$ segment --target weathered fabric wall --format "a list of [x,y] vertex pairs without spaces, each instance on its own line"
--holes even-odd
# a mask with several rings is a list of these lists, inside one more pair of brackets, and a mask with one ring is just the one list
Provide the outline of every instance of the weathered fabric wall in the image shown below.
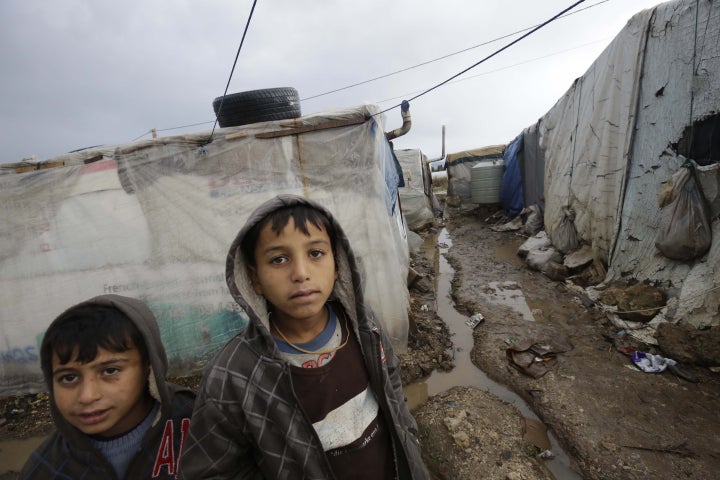
[[433,195],[431,185],[432,181],[426,157],[420,150],[414,149],[394,151],[402,169],[406,186],[399,188],[403,211],[408,225],[411,230],[416,230],[432,223],[434,216],[432,199]]
[[627,169],[627,184],[618,234],[608,273],[608,279],[620,278],[629,271],[639,278],[648,278],[679,289],[678,295],[671,300],[667,315],[674,319],[684,318],[689,323],[696,325],[720,324],[718,310],[720,295],[715,288],[720,280],[720,224],[717,220],[719,210],[717,193],[717,165],[704,169],[699,174],[712,215],[713,244],[709,253],[693,262],[681,262],[670,260],[660,255],[654,245],[661,217],[657,197],[662,187],[684,162],[671,151],[664,153],[671,145],[677,145],[685,133],[697,122],[720,112],[720,8],[716,2],[685,0],[665,3],[653,10],[648,22],[648,39],[642,66],[642,81],[640,85],[636,126],[633,132],[631,159]]
[[[569,206],[576,212],[575,224],[580,240],[592,246],[595,256],[609,264],[606,282],[626,278],[658,282],[673,292],[667,309],[660,315],[672,320],[682,319],[695,326],[720,324],[720,296],[716,289],[720,268],[719,223],[712,222],[713,242],[710,252],[703,257],[689,262],[680,262],[664,258],[654,246],[661,216],[658,195],[663,187],[684,161],[674,150],[692,134],[694,125],[720,112],[720,11],[716,2],[677,0],[637,13],[587,71],[536,125],[540,136],[538,145],[545,162],[545,224],[549,235],[558,227],[563,217],[563,208]],[[720,211],[717,165],[700,170],[699,177],[715,218]]]
[[544,178],[545,192],[545,227],[551,236],[562,220],[564,206],[570,206],[575,212],[575,226],[581,239],[592,246],[598,258],[608,259],[615,240],[617,224],[621,208],[628,156],[632,136],[647,24],[651,11],[646,11],[633,17],[583,76],[577,79],[566,93],[548,113],[539,120],[540,146],[544,150],[545,166]]
[[[300,194],[313,199],[331,209],[345,229],[366,277],[366,297],[401,352],[407,345],[407,290],[408,248],[398,203],[398,171],[389,143],[385,140],[382,117],[364,119],[377,111],[372,105],[358,108],[288,120],[221,129],[206,146],[207,134],[172,137],[117,146],[112,156],[84,165],[86,157],[62,157],[68,166],[26,173],[0,175],[0,301],[3,307],[0,311],[0,395],[42,390],[37,348],[48,323],[71,304],[101,293],[117,293],[144,299],[158,317],[173,376],[201,371],[205,361],[247,322],[228,292],[224,276],[227,248],[251,211],[279,192]],[[322,128],[329,122],[355,124],[331,129]],[[293,128],[311,130],[294,135],[284,135]]]

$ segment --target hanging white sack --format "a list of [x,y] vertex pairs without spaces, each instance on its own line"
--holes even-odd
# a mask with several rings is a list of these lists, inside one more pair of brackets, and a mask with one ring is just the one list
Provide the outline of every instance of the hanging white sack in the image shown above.
[[655,244],[657,249],[666,257],[674,260],[685,261],[692,260],[703,255],[709,250],[712,240],[708,213],[704,197],[696,180],[693,166],[690,162],[686,162],[679,171],[674,174],[669,182],[671,187],[669,194],[661,195],[659,202],[662,209],[659,228]]
[[563,209],[563,217],[559,225],[551,235],[552,243],[560,253],[566,254],[577,249],[579,245],[576,228],[574,224],[575,212],[566,205]]

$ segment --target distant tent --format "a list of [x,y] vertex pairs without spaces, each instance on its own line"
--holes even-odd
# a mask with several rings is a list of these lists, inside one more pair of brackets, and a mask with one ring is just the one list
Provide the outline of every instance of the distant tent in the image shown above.
[[403,215],[406,219],[409,228],[414,231],[425,227],[434,221],[434,207],[431,172],[426,156],[419,149],[404,149],[394,151],[396,157],[400,166],[404,180],[404,185],[399,188],[399,192]]
[[498,160],[502,158],[505,145],[493,145],[480,148],[448,154],[445,163],[447,172],[448,180],[447,196],[446,201],[449,205],[466,209],[477,207],[472,203],[471,184],[471,169],[476,166],[479,162]]

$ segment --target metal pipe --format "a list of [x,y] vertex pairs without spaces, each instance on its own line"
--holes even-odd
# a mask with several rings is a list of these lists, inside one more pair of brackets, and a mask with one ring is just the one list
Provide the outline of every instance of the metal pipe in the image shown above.
[[411,127],[411,117],[409,111],[409,102],[404,99],[401,103],[401,114],[403,121],[403,123],[401,127],[385,133],[386,137],[388,141],[392,140],[407,133]]

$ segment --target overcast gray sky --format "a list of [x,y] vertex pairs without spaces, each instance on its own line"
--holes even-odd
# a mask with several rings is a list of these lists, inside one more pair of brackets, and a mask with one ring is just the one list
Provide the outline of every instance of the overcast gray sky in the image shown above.
[[[149,138],[149,129],[156,128],[161,136],[211,130],[214,118],[212,100],[224,92],[253,0],[1,0],[0,5],[0,163],[13,162],[35,155],[39,161],[89,146],[118,144]],[[526,33],[492,41],[542,23],[574,4],[577,0],[366,0],[362,1],[300,0],[258,0],[228,92],[287,86],[298,88],[303,115],[370,102],[387,109],[461,72]],[[635,13],[663,2],[656,0],[587,0],[572,10],[575,14],[557,20],[447,84],[411,102],[412,130],[395,141],[396,148],[419,148],[431,159],[441,156],[441,126],[446,125],[446,153],[508,142],[550,109]],[[405,72],[320,97],[310,97],[407,68]],[[387,131],[401,125],[399,108],[386,113]],[[410,68],[464,50],[445,59]]]

